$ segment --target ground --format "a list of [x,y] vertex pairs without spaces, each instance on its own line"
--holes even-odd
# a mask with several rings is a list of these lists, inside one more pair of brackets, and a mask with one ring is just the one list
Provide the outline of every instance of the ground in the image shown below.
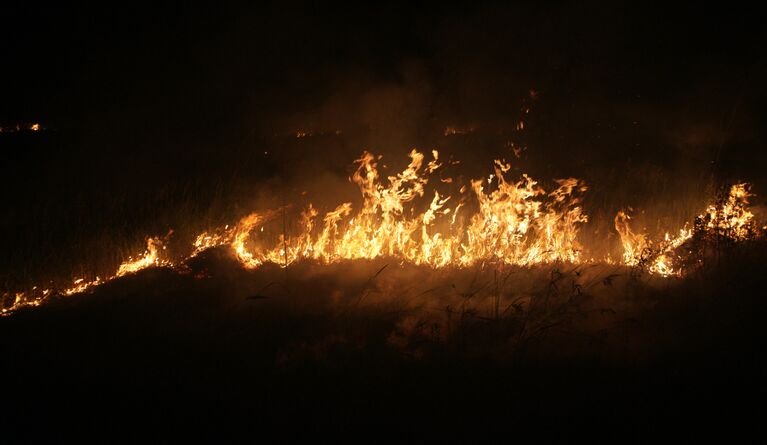
[[572,439],[580,435],[625,441],[656,437],[670,426],[685,438],[708,435],[710,429],[731,436],[752,432],[762,417],[763,373],[764,268],[760,246],[753,246],[685,279],[657,279],[620,267],[600,265],[549,265],[530,268],[479,267],[461,270],[441,270],[377,261],[325,265],[302,263],[284,269],[268,265],[252,271],[243,269],[224,252],[210,251],[181,272],[168,269],[147,270],[103,285],[91,294],[68,297],[0,319],[3,391],[1,424],[4,436],[23,441],[52,441],[70,437],[135,441],[189,436],[212,441],[227,437],[294,439],[342,436],[356,441],[503,440],[528,437],[539,440]]

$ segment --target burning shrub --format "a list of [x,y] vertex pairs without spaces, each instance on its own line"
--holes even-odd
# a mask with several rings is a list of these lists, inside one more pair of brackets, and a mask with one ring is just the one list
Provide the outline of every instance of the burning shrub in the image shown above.
[[713,253],[717,254],[739,243],[755,239],[761,235],[753,214],[749,209],[750,185],[746,183],[739,183],[723,188],[715,202],[709,205],[704,212],[696,217],[691,230],[686,224],[675,237],[666,232],[663,241],[653,242],[647,234],[633,232],[628,222],[631,218],[622,210],[615,216],[615,227],[620,235],[624,251],[623,262],[637,270],[644,270],[664,276],[679,276],[703,263],[704,259]]

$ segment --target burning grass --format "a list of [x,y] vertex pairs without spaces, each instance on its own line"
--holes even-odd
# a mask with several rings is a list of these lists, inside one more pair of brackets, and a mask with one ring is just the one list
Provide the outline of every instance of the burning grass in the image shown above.
[[[515,180],[510,176],[511,164],[496,159],[493,173],[486,178],[473,180],[468,184],[456,184],[443,170],[460,162],[441,159],[438,151],[433,150],[429,162],[424,154],[412,149],[409,164],[400,172],[382,179],[377,166],[382,157],[366,152],[355,162],[355,170],[349,179],[360,190],[362,205],[356,210],[351,202],[342,203],[319,218],[319,213],[310,202],[302,212],[297,231],[287,231],[286,208],[249,213],[237,222],[208,230],[195,236],[192,251],[169,252],[167,246],[172,231],[163,238],[149,236],[145,252],[125,260],[114,273],[105,277],[77,277],[68,285],[35,286],[27,290],[14,290],[4,294],[2,314],[7,315],[24,306],[38,306],[53,295],[71,295],[86,292],[106,282],[151,267],[167,267],[185,274],[190,260],[210,249],[226,247],[244,268],[253,269],[272,263],[284,268],[306,260],[326,265],[357,260],[382,260],[401,265],[423,266],[430,270],[476,270],[552,265],[559,270],[612,262],[609,258],[597,261],[579,242],[579,230],[589,220],[582,207],[583,195],[588,189],[583,181],[573,178],[555,180],[556,186],[548,191],[526,174]],[[701,265],[713,244],[716,249],[761,237],[761,233],[748,206],[751,194],[747,183],[734,185],[695,219],[692,229],[687,226],[657,242],[644,233],[635,233],[630,226],[628,213],[619,212],[615,219],[615,229],[620,234],[623,250],[622,263],[637,272],[647,271],[664,277],[679,276]],[[437,171],[441,181],[432,181]],[[430,180],[434,189],[427,193]]]
[[[723,255],[721,263],[699,267],[683,279],[637,274],[632,267],[599,263],[575,265],[559,264],[524,266],[497,264],[469,268],[400,264],[382,258],[371,260],[343,260],[329,265],[315,260],[300,260],[286,269],[271,263],[255,269],[244,269],[234,253],[222,247],[209,249],[187,262],[183,270],[153,268],[107,281],[76,300],[62,295],[51,296],[43,307],[16,311],[18,323],[65,314],[89,314],[107,324],[113,318],[138,324],[157,319],[156,330],[171,330],[211,323],[224,325],[236,332],[255,329],[270,342],[271,364],[286,368],[306,362],[332,363],[346,360],[348,354],[366,350],[411,360],[440,360],[445,357],[480,358],[507,362],[532,355],[558,359],[596,355],[620,362],[649,359],[679,347],[700,346],[717,334],[705,325],[723,320],[696,320],[703,313],[728,314],[742,318],[747,313],[734,313],[750,306],[748,291],[760,287],[764,242],[750,241]],[[736,329],[737,323],[724,316],[727,329]]]
[[749,209],[750,185],[738,182],[722,192],[716,201],[708,206],[705,211],[696,217],[691,227],[687,223],[675,236],[667,232],[661,241],[654,241],[645,233],[634,233],[629,224],[630,216],[622,211],[615,216],[615,228],[620,235],[624,249],[623,260],[624,264],[664,276],[680,276],[701,265],[707,256],[718,255],[722,249],[728,249],[736,244],[755,239],[760,236],[760,229],[757,225],[753,214]]
[[[286,435],[300,425],[304,431],[357,428],[378,430],[400,436],[417,426],[431,438],[466,434],[468,438],[515,429],[531,428],[537,436],[545,425],[599,425],[651,419],[679,419],[676,406],[688,413],[711,412],[711,406],[695,402],[716,392],[716,382],[737,378],[738,386],[717,390],[729,395],[761,379],[763,367],[749,366],[765,312],[758,290],[764,288],[764,241],[750,240],[723,251],[719,262],[706,262],[683,278],[634,273],[636,267],[608,263],[515,265],[495,262],[471,267],[415,265],[387,258],[343,260],[330,263],[302,258],[285,267],[272,263],[246,269],[230,245],[207,248],[177,267],[149,267],[105,282],[74,299],[54,294],[41,307],[21,308],[0,323],[0,347],[8,364],[4,368],[6,418],[11,425],[66,424],[86,414],[94,429],[140,413],[155,422],[182,427],[193,423],[217,425],[214,434],[252,428],[255,435],[273,427]],[[64,408],[74,399],[90,408],[73,414]]]

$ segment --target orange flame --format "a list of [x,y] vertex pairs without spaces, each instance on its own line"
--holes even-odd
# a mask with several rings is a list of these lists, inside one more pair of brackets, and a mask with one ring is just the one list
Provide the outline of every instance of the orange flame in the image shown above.
[[[583,263],[582,248],[578,241],[578,231],[588,219],[581,208],[581,195],[588,189],[581,180],[571,178],[556,180],[557,187],[547,192],[525,173],[517,180],[510,179],[511,164],[500,160],[495,161],[494,172],[486,178],[470,181],[470,188],[461,187],[459,200],[439,190],[433,190],[423,202],[430,176],[443,166],[435,149],[428,163],[421,152],[412,149],[408,166],[396,174],[381,179],[377,163],[381,159],[366,151],[355,161],[356,169],[350,179],[361,192],[362,204],[357,210],[349,201],[322,215],[311,204],[301,213],[301,231],[288,239],[285,229],[277,240],[266,240],[262,233],[265,227],[281,210],[255,212],[242,217],[237,224],[220,227],[199,234],[194,241],[191,254],[174,264],[167,253],[165,238],[147,238],[145,252],[122,262],[114,274],[103,278],[78,278],[58,289],[34,287],[28,291],[2,295],[6,306],[0,310],[0,315],[7,315],[23,307],[40,305],[52,295],[71,295],[88,291],[103,283],[151,267],[175,267],[206,250],[224,245],[245,268],[256,268],[267,262],[285,266],[303,259],[329,263],[345,260],[391,258],[400,262],[435,267],[466,267],[487,263],[527,266],[557,262]],[[629,215],[621,210],[614,220],[623,248],[622,262],[627,265],[646,267],[651,273],[663,276],[682,275],[675,252],[701,230],[738,240],[749,239],[755,232],[754,215],[747,209],[749,193],[748,184],[735,184],[725,199],[709,207],[696,220],[696,231],[685,226],[676,236],[666,235],[662,242],[654,243],[647,235],[631,230]],[[439,186],[451,181],[438,181]]]
[[315,230],[318,213],[311,205],[302,215],[303,231],[288,242],[282,237],[272,248],[251,239],[253,229],[270,215],[254,213],[243,218],[234,229],[221,229],[199,235],[195,244],[196,252],[219,245],[230,245],[238,259],[247,267],[256,267],[266,262],[286,265],[303,258],[318,260],[326,263],[344,260],[392,257],[404,262],[435,266],[469,266],[482,261],[496,261],[508,264],[525,265],[556,261],[579,261],[581,248],[576,239],[579,227],[588,219],[582,212],[577,195],[587,189],[582,182],[572,178],[558,181],[559,187],[548,193],[526,175],[516,183],[505,178],[511,166],[498,160],[494,173],[488,181],[496,186],[486,192],[483,179],[471,182],[478,211],[459,220],[455,217],[467,203],[461,202],[450,208],[451,197],[436,191],[425,211],[418,213],[413,201],[424,196],[429,175],[441,167],[438,151],[432,151],[433,159],[424,165],[424,154],[414,150],[409,154],[411,162],[402,172],[381,180],[377,167],[377,158],[366,151],[356,162],[357,168],[350,180],[359,187],[363,201],[361,208],[354,212],[351,203],[343,203],[322,217],[322,227]]
[[748,183],[739,183],[731,186],[727,195],[717,203],[709,205],[704,212],[697,217],[694,229],[690,229],[687,223],[676,236],[666,233],[662,241],[654,245],[647,235],[634,233],[628,223],[630,217],[622,210],[615,216],[615,227],[620,236],[623,247],[623,263],[629,266],[635,266],[646,264],[648,272],[664,276],[680,276],[683,272],[682,267],[675,265],[674,252],[695,236],[716,236],[733,241],[743,241],[755,237],[756,229],[753,213],[748,210],[750,192]]

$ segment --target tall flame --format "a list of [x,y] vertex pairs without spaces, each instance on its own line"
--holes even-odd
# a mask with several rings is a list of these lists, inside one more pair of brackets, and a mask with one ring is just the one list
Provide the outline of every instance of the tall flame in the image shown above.
[[[588,189],[581,180],[571,178],[556,180],[557,187],[548,192],[526,174],[515,180],[510,177],[511,164],[500,160],[495,161],[494,172],[486,178],[471,181],[469,189],[461,187],[458,199],[435,188],[427,194],[426,187],[432,174],[443,166],[435,149],[429,161],[416,149],[409,153],[410,163],[400,172],[382,179],[378,169],[379,158],[366,151],[355,162],[356,168],[350,179],[359,189],[363,203],[356,210],[352,203],[345,201],[323,215],[310,203],[301,214],[300,231],[289,237],[285,226],[277,240],[263,236],[264,227],[285,209],[247,214],[235,224],[212,229],[196,236],[190,254],[174,264],[167,252],[165,238],[147,238],[145,252],[123,262],[111,277],[79,278],[62,287],[35,287],[25,292],[5,293],[0,315],[7,315],[22,307],[39,305],[54,294],[65,296],[88,291],[103,283],[151,267],[177,267],[206,250],[224,246],[245,268],[256,268],[267,262],[287,266],[302,259],[331,263],[345,260],[391,258],[400,262],[435,267],[465,267],[486,263],[526,266],[556,262],[580,263],[585,261],[578,239],[578,231],[588,219],[581,206],[581,195]],[[678,252],[695,236],[717,236],[735,240],[747,239],[755,234],[754,216],[748,209],[749,188],[747,184],[735,184],[729,194],[707,208],[696,220],[694,230],[685,226],[674,236],[667,234],[661,242],[653,242],[647,234],[634,232],[629,225],[630,216],[621,210],[614,221],[623,248],[622,262],[629,266],[640,266],[660,276],[682,275]],[[436,188],[453,181],[441,179]]]
[[510,181],[505,177],[511,166],[497,160],[494,174],[487,180],[495,185],[491,191],[485,191],[485,180],[472,181],[476,212],[463,218],[465,226],[455,217],[467,203],[460,202],[451,208],[451,197],[434,190],[430,203],[421,213],[417,212],[413,201],[424,196],[429,175],[441,167],[437,150],[432,153],[433,159],[424,165],[424,155],[413,149],[408,167],[401,172],[381,180],[377,167],[377,158],[366,151],[356,162],[357,168],[350,179],[358,186],[362,196],[362,206],[354,213],[352,203],[343,203],[323,216],[321,226],[315,223],[319,213],[311,206],[302,214],[303,231],[288,242],[282,237],[272,248],[251,240],[252,230],[268,216],[256,213],[244,217],[235,229],[227,229],[201,234],[195,243],[197,251],[214,246],[229,244],[245,267],[256,267],[265,262],[288,264],[305,257],[327,263],[343,260],[391,257],[405,262],[435,266],[469,266],[481,261],[497,261],[509,264],[524,265],[556,261],[579,261],[581,248],[576,239],[579,227],[588,219],[579,206],[580,200],[576,195],[587,189],[581,181],[572,178],[558,181],[559,187],[548,193],[526,174],[517,182]]

